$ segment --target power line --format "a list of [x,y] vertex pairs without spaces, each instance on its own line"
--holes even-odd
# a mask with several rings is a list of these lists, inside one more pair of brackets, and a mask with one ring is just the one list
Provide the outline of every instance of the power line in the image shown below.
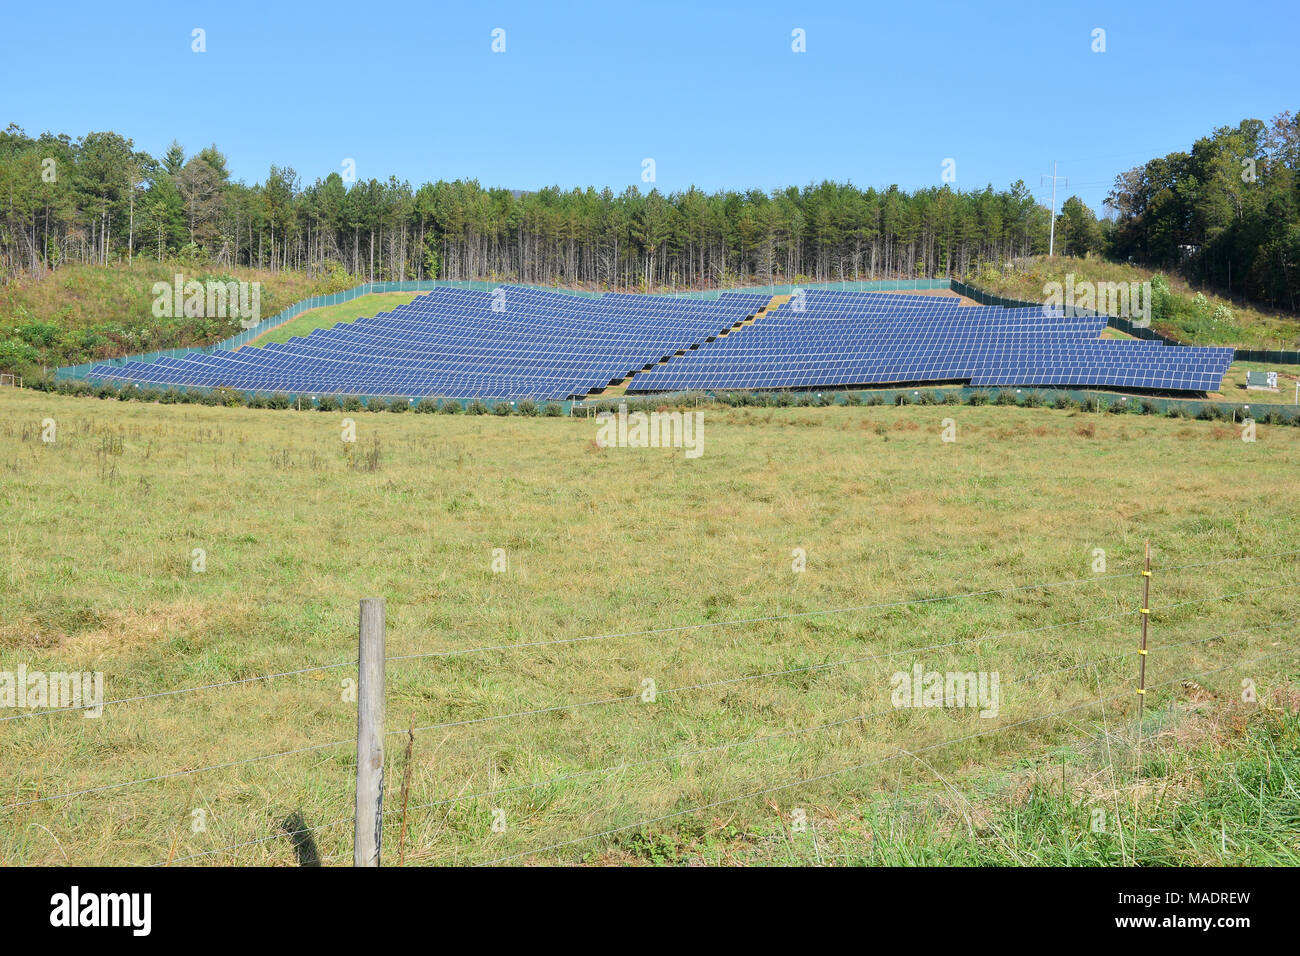
[[1053,172],[1050,177],[1044,176],[1040,176],[1040,186],[1044,179],[1050,179],[1052,186],[1051,213],[1050,220],[1049,247],[1049,258],[1054,255],[1054,232],[1056,213],[1056,186],[1058,181],[1062,181],[1068,187],[1068,178],[1057,176],[1057,162],[1053,161]]

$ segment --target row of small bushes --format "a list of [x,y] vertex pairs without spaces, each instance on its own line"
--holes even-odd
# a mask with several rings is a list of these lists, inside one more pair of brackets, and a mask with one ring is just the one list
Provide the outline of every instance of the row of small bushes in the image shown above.
[[[632,411],[650,411],[662,407],[687,408],[697,405],[721,405],[731,407],[822,407],[839,404],[851,406],[910,405],[931,406],[946,405],[1038,407],[1112,414],[1159,415],[1174,418],[1225,421],[1240,420],[1244,415],[1234,407],[1205,402],[1195,409],[1183,404],[1171,404],[1162,414],[1160,402],[1149,398],[1117,396],[1111,399],[1095,396],[1079,401],[1064,393],[1002,389],[994,393],[980,390],[963,394],[957,389],[928,389],[894,393],[860,392],[793,393],[789,392],[735,392],[696,395],[656,396],[596,402],[593,407],[598,411],[615,411],[624,404]],[[1258,406],[1252,414],[1255,421],[1264,424],[1300,424],[1300,417],[1288,417],[1281,410]]]
[[416,413],[430,414],[511,415],[557,417],[564,414],[564,407],[557,402],[539,403],[529,400],[514,402],[498,402],[491,406],[478,399],[463,405],[459,400],[425,398],[415,401],[411,399],[351,396],[321,396],[308,399],[284,394],[251,394],[236,389],[218,388],[209,390],[126,386],[122,387],[76,380],[65,380],[52,383],[36,383],[35,389],[64,395],[90,397],[109,400],[277,409],[297,409],[322,411]]
[[[540,417],[560,417],[565,408],[558,402],[540,403],[525,399],[517,402],[499,401],[492,405],[477,399],[464,404],[454,399],[363,398],[358,396],[321,396],[312,400],[291,398],[288,394],[253,395],[234,389],[189,390],[124,387],[73,380],[33,382],[37,390],[110,400],[278,409],[300,408],[322,411],[486,415]],[[596,411],[615,411],[625,404],[630,411],[651,411],[668,406],[679,408],[707,405],[735,407],[823,407],[840,404],[849,406],[912,405],[962,405],[964,398],[958,389],[920,389],[888,395],[876,392],[763,392],[737,391],[712,394],[636,397],[595,402]],[[1095,395],[1079,402],[1062,393],[1001,389],[994,394],[977,390],[966,394],[964,404],[1054,408],[1098,413],[1160,415],[1160,404],[1148,398],[1103,398]],[[1165,417],[1226,422],[1241,417],[1234,407],[1205,402],[1194,413],[1187,405],[1171,404],[1164,413]],[[1256,412],[1253,420],[1263,424],[1300,424],[1300,417],[1288,417],[1279,410],[1265,408]]]

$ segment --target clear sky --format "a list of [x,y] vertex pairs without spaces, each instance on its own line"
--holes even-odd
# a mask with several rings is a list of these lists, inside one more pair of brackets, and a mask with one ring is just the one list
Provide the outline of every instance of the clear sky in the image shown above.
[[[227,156],[235,179],[263,180],[271,163],[292,165],[307,184],[354,159],[358,176],[426,181],[464,177],[511,188],[642,185],[643,159],[653,159],[659,189],[773,188],[828,179],[911,189],[941,183],[944,159],[953,159],[956,188],[1004,187],[1021,178],[1042,198],[1054,158],[1069,181],[1057,199],[1076,193],[1098,210],[1117,172],[1180,148],[1214,128],[1300,108],[1300,2],[1191,0],[1154,6],[1127,2],[958,3],[646,2],[423,3],[386,0],[292,4],[276,0],[154,3],[9,3],[0,19],[0,126],[14,122],[28,133],[115,130],[158,157],[175,137],[189,154],[214,141]],[[194,29],[205,30],[206,53],[192,52]],[[792,52],[795,29],[804,30],[806,53]],[[504,53],[491,50],[496,28],[506,31]],[[1092,52],[1096,28],[1105,30],[1105,52]]]

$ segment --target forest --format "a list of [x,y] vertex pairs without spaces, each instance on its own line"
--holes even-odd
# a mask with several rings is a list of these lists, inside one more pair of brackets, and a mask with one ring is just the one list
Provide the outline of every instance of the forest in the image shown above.
[[1118,176],[1109,200],[1116,212],[1116,225],[1105,250],[1112,258],[1176,270],[1192,283],[1290,311],[1300,310],[1300,135],[1300,114],[1283,112],[1269,125],[1247,118],[1236,127],[1223,127],[1196,141],[1189,152],[1173,152]]
[[[357,280],[484,279],[622,289],[706,288],[749,283],[965,275],[979,265],[1047,253],[1050,213],[1021,181],[1006,189],[956,190],[947,185],[911,191],[826,182],[777,190],[660,192],[657,188],[507,189],[464,180],[411,184],[394,178],[346,182],[339,172],[305,185],[291,166],[272,165],[264,181],[250,185],[232,179],[225,155],[213,144],[188,155],[178,142],[155,158],[117,132],[29,135],[12,124],[0,136],[0,279],[43,275],[70,263],[99,264],[178,260],[215,269],[237,267],[318,275],[344,272]],[[1190,152],[1169,154],[1118,176],[1102,220],[1076,196],[1066,199],[1056,221],[1056,250],[1069,255],[1095,255],[1173,269],[1195,282],[1286,309],[1300,306],[1300,120],[1285,112],[1268,125],[1252,119],[1197,140]]]
[[879,190],[829,182],[775,191],[677,192],[546,188],[530,191],[483,187],[475,181],[439,181],[415,187],[394,178],[346,183],[339,172],[305,186],[291,166],[272,166],[264,182],[248,185],[231,179],[225,156],[213,145],[188,156],[176,142],[157,160],[115,132],[91,133],[75,141],[64,135],[29,136],[12,125],[0,137],[0,269],[6,277],[50,271],[70,262],[101,263],[200,257],[212,266],[328,272],[340,268],[361,280],[501,278],[533,283],[585,284],[605,288],[713,287],[737,283],[960,274],[977,261],[997,261],[1047,249],[1048,213],[1021,182],[1004,191],[957,192],[947,186],[908,193],[895,187]]

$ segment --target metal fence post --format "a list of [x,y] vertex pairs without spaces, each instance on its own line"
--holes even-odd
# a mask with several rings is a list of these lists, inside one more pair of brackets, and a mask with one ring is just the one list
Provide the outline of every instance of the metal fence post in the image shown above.
[[383,598],[367,598],[360,602],[359,622],[357,762],[354,844],[354,866],[376,867],[380,865],[383,795],[383,748],[385,705],[384,667],[385,649],[385,603]]

